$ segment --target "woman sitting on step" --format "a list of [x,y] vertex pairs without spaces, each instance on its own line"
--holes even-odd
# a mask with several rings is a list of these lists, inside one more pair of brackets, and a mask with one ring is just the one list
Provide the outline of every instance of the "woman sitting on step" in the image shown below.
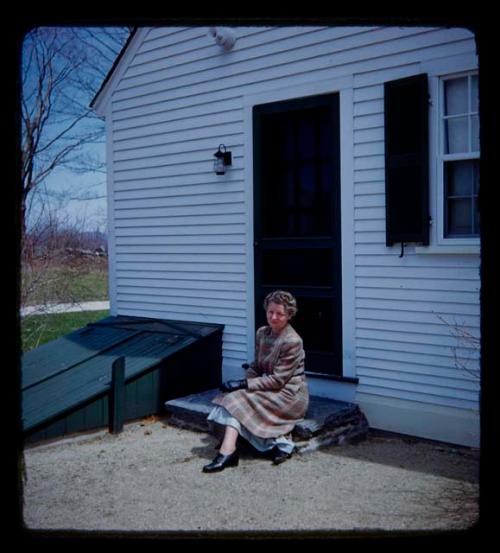
[[224,437],[217,455],[211,463],[203,467],[203,471],[208,473],[221,471],[228,467],[237,466],[239,461],[239,452],[237,446],[237,441],[239,434],[260,452],[271,452],[274,464],[279,464],[291,457],[294,448],[291,433],[296,423],[303,420],[309,403],[309,395],[304,373],[304,353],[302,339],[289,323],[297,311],[296,300],[290,293],[278,290],[268,295],[264,302],[268,326],[260,327],[256,334],[256,350],[255,361],[251,363],[243,380],[231,380],[223,383],[221,389],[225,394],[217,396],[213,401],[216,405],[209,415],[208,420],[224,426]]

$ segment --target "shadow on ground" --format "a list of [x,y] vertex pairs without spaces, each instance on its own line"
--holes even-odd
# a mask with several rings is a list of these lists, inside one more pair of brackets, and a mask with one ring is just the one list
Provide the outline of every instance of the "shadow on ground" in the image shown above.
[[[366,439],[355,444],[346,443],[339,445],[330,445],[311,452],[294,455],[294,459],[307,463],[309,456],[322,455],[331,455],[376,464],[391,466],[414,472],[418,472],[476,484],[479,480],[479,449],[459,446],[370,429]],[[215,434],[201,430],[186,427],[185,432],[195,432],[199,438],[200,446],[191,448],[192,456],[204,461],[212,461],[216,454],[222,437],[221,432],[216,430]],[[266,460],[266,455],[258,452],[249,444],[243,440],[240,444],[240,458],[248,460]],[[163,424],[171,426],[168,420],[172,417],[168,414],[157,418]]]
[[475,449],[415,438],[388,434],[376,431],[370,431],[366,440],[358,443],[327,447],[319,451],[323,453],[378,464],[391,466],[411,471],[432,474],[436,476],[473,483],[479,483],[479,450]]

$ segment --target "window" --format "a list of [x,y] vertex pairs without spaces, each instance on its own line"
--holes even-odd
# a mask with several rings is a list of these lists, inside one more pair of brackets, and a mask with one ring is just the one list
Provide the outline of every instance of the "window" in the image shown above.
[[478,79],[477,74],[471,73],[442,79],[440,110],[441,146],[441,176],[443,200],[443,221],[442,234],[445,239],[475,238],[479,236],[479,217],[478,202],[479,180],[479,159],[480,155],[479,134]]
[[334,168],[331,153],[334,138],[329,108],[322,106],[295,111],[267,115],[267,132],[263,138],[266,150],[273,151],[273,156],[264,160],[270,185],[264,191],[264,196],[266,213],[264,218],[265,230],[268,236],[279,237],[297,237],[330,236],[333,231],[334,218],[332,198],[334,182]]

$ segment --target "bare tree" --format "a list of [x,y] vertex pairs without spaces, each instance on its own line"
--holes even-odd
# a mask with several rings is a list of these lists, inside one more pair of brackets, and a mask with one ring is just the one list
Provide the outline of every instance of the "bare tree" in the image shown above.
[[451,334],[456,340],[457,345],[452,347],[455,367],[467,373],[480,381],[480,370],[478,364],[478,357],[480,354],[480,348],[481,344],[480,337],[472,333],[465,323],[461,323],[456,321],[451,322],[441,315],[435,314],[448,328]]
[[65,255],[66,249],[80,246],[79,241],[86,226],[82,218],[71,220],[59,210],[67,199],[88,199],[92,197],[92,184],[84,190],[76,189],[68,182],[68,189],[54,193],[47,184],[56,170],[62,168],[78,174],[90,172],[96,182],[101,179],[104,171],[103,148],[104,124],[90,108],[90,103],[129,36],[130,29],[124,27],[100,28],[38,27],[26,35],[23,43],[21,73],[21,206],[21,306],[37,303],[43,311],[47,304],[77,302],[70,285],[76,273],[81,274],[91,267],[95,269],[97,262],[81,261],[78,257]]
[[[22,239],[25,235],[29,215],[37,193],[42,190],[41,184],[58,168],[64,167],[78,173],[103,171],[103,158],[93,153],[89,146],[103,141],[104,125],[89,106],[92,99],[128,37],[131,29],[124,27],[92,28],[38,27],[27,34],[23,43],[21,116],[22,150],[21,185]],[[73,197],[88,197],[88,191],[73,191]]]
[[71,282],[74,277],[82,272],[81,268],[77,264],[80,258],[69,253],[81,249],[83,232],[85,221],[70,221],[67,217],[63,218],[53,211],[49,211],[43,219],[39,219],[30,229],[24,238],[26,245],[22,263],[21,306],[37,304],[39,308],[33,313],[40,314],[45,313],[50,305],[54,303],[77,303],[79,298],[72,296]]

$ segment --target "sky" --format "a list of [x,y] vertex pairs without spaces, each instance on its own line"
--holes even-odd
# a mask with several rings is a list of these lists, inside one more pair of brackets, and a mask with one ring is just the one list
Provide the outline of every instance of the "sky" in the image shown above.
[[[59,169],[52,174],[47,180],[47,187],[52,191],[58,193],[68,189],[68,184],[78,190],[84,190],[89,192],[87,194],[98,197],[95,199],[81,200],[82,199],[64,200],[63,205],[58,206],[58,212],[62,219],[66,219],[85,226],[86,230],[98,230],[102,232],[107,232],[107,205],[106,176],[101,174],[93,175],[77,175],[65,169]],[[101,155],[104,159],[104,150]]]
[[[105,170],[83,173],[82,171],[74,172],[63,166],[57,166],[39,186],[40,198],[49,203],[50,207],[60,220],[68,222],[86,230],[99,230],[106,233],[107,222],[106,175]],[[87,59],[81,66],[87,71],[77,74],[85,79],[84,84],[72,85],[65,79],[64,88],[60,88],[63,104],[56,104],[58,99],[54,100],[54,106],[58,106],[51,119],[51,126],[48,131],[53,136],[59,133],[61,128],[66,128],[74,116],[70,115],[65,124],[61,122],[61,115],[79,103],[87,107],[110,69],[126,39],[128,31],[122,28],[121,43],[115,44],[105,32],[105,28],[96,29],[81,26],[77,30],[78,41],[70,53],[80,57],[82,45]],[[22,69],[30,67],[31,71],[21,73],[24,79],[23,88],[24,97],[35,101],[36,95],[29,95],[30,90],[36,90],[36,86],[30,89],[31,84],[36,82],[39,74],[36,70],[36,63],[27,61],[37,59],[29,56],[30,37],[26,36],[24,41]],[[84,155],[96,158],[104,162],[106,149],[104,134],[97,143],[87,144],[81,149]],[[78,129],[90,128],[93,132],[95,128],[104,129],[103,121],[91,123],[79,123],[73,130],[79,133]],[[55,72],[69,62],[56,59]],[[30,222],[36,220],[41,210],[34,208]],[[38,28],[48,33],[52,32],[52,28]],[[88,80],[92,85],[87,91],[85,85]],[[53,160],[54,154],[49,150],[48,158]],[[48,41],[51,35],[43,35],[43,40]],[[70,31],[59,27],[58,32]],[[61,35],[63,40],[67,40],[66,35]],[[63,98],[67,95],[69,102]],[[40,206],[40,202],[32,204]],[[81,62],[81,57],[76,60]]]

